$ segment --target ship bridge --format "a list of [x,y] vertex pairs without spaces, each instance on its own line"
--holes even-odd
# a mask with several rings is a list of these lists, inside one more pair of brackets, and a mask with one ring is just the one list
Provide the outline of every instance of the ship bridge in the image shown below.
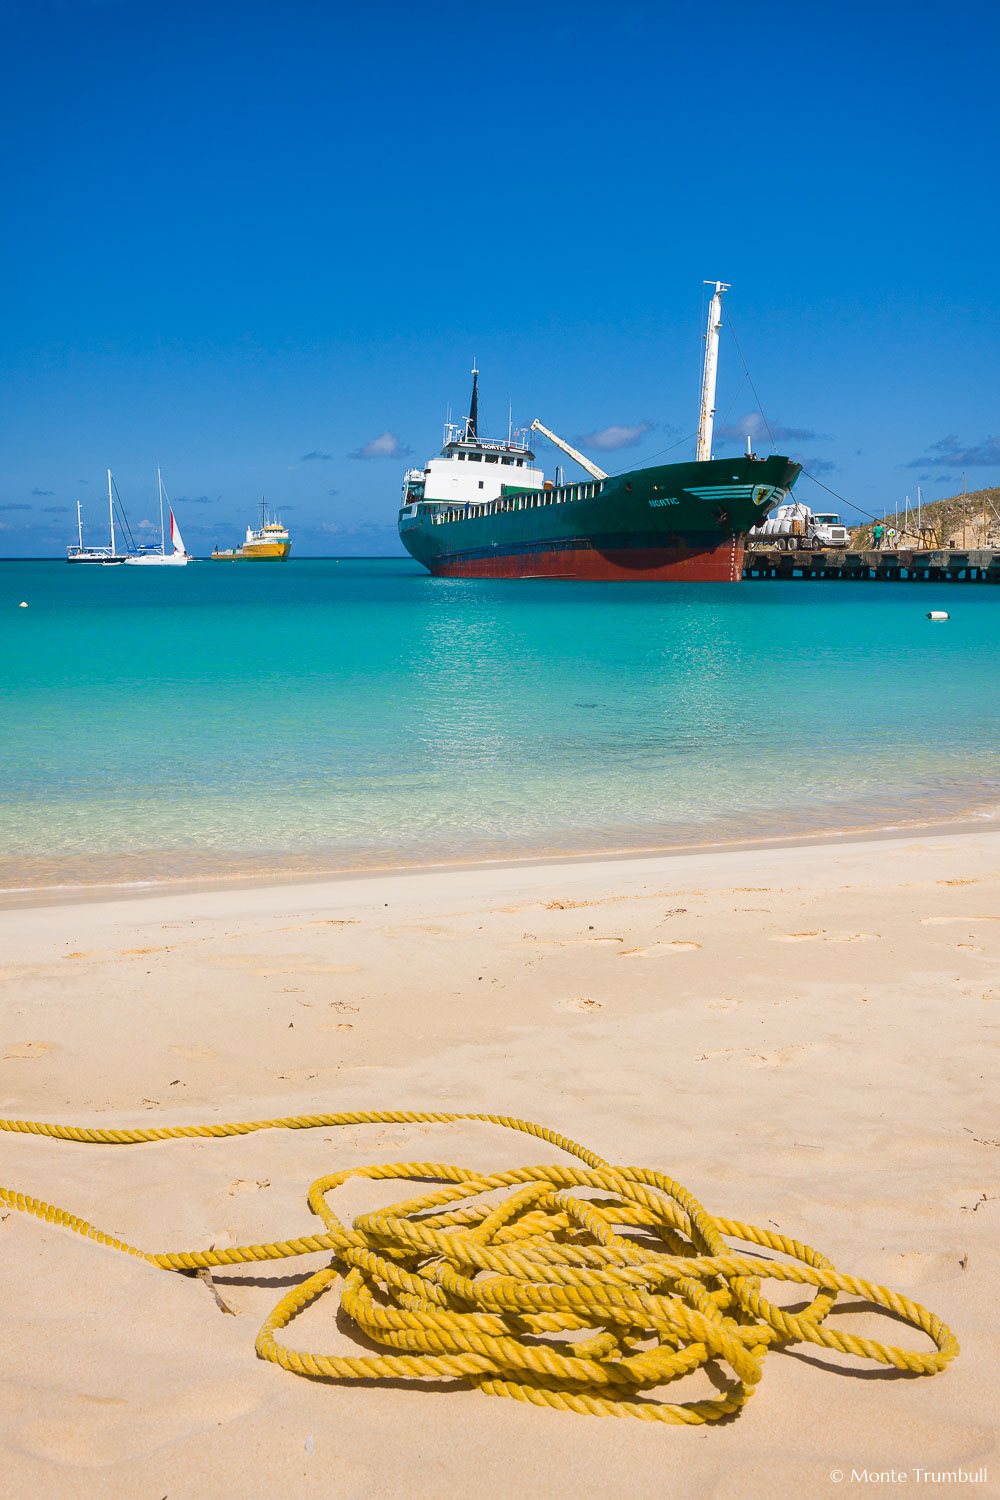
[[469,414],[463,423],[445,423],[443,449],[438,457],[428,460],[423,469],[411,469],[405,474],[402,501],[403,508],[417,502],[448,506],[476,506],[496,500],[506,493],[541,490],[544,486],[544,472],[535,467],[535,455],[528,443],[527,429],[509,429],[506,440],[495,441],[481,438],[478,431],[478,370],[474,370],[472,395]]

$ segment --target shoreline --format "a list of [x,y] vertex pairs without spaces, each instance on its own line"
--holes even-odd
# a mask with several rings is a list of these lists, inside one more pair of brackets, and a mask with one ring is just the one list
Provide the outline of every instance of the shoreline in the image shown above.
[[110,881],[95,880],[32,886],[0,887],[0,911],[142,898],[146,896],[317,885],[356,880],[362,881],[433,874],[472,874],[482,871],[615,863],[755,851],[832,847],[854,843],[878,843],[917,836],[938,837],[1000,833],[1000,819],[993,813],[963,819],[902,821],[856,827],[820,828],[806,832],[661,845],[641,845],[476,858],[455,858],[370,865],[321,867],[308,869],[181,875],[172,877]]

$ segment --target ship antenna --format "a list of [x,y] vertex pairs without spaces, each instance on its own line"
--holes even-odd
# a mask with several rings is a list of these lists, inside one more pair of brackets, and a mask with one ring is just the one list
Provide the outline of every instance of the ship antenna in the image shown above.
[[473,383],[469,414],[466,423],[465,441],[478,442],[478,370],[474,363],[472,371]]
[[729,285],[716,280],[709,309],[699,422],[696,456],[697,461],[711,460],[714,421],[719,341],[722,319],[722,292],[729,290]]

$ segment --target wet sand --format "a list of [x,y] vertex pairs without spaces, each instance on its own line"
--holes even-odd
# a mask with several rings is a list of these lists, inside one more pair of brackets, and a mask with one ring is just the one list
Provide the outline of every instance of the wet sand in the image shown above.
[[[426,1497],[596,1494],[765,1497],[841,1493],[831,1471],[999,1468],[995,1445],[1000,1121],[996,1113],[1000,994],[1000,838],[983,832],[624,859],[507,866],[221,889],[162,889],[18,906],[3,913],[0,1113],[77,1124],[189,1123],[350,1109],[470,1110],[516,1115],[551,1126],[610,1159],[669,1172],[716,1214],[776,1227],[821,1249],[842,1271],[887,1284],[936,1311],[957,1333],[964,1353],[942,1376],[916,1379],[800,1345],[768,1357],[761,1387],[737,1420],[691,1429],[549,1412],[456,1386],[340,1385],[300,1379],[254,1358],[256,1328],[293,1278],[318,1262],[285,1263],[215,1277],[235,1316],[222,1313],[204,1283],[158,1270],[17,1212],[0,1214],[7,1352],[0,1380],[0,1445],[7,1493],[39,1497],[248,1496]],[[329,1128],[116,1149],[0,1135],[3,1183],[66,1208],[147,1250],[184,1249],[300,1235],[315,1227],[304,1198],[312,1178],[357,1162],[432,1159],[491,1169],[556,1159],[551,1146],[482,1124]],[[923,1335],[859,1309],[830,1321],[875,1338],[929,1349]],[[350,1346],[323,1301],[296,1326],[296,1342],[316,1349]],[[399,1195],[390,1185],[350,1186],[348,1214]]]

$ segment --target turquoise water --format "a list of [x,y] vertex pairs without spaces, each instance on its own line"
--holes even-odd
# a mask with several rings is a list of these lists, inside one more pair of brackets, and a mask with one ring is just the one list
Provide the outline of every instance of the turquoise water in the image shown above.
[[[323,869],[679,844],[991,814],[1000,804],[1000,590],[982,586],[752,582],[737,586],[433,580],[409,560],[319,560],[270,565],[193,564],[182,570],[71,568],[62,563],[10,563],[0,567],[4,795],[0,812],[0,886],[244,871]],[[935,606],[952,611],[947,625],[924,619]]]

